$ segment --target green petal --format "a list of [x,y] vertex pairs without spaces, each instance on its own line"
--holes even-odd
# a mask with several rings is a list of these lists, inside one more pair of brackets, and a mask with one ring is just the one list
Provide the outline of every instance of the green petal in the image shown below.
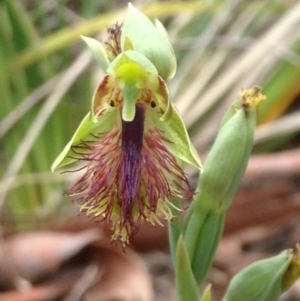
[[[170,103],[169,108],[163,117],[164,119],[159,122],[155,125],[162,130],[165,134],[165,136],[172,142],[168,146],[170,150],[175,156],[184,161],[195,166],[198,169],[202,170],[202,165],[199,157],[194,147],[191,142],[186,129],[182,120],[177,110],[174,105]],[[165,115],[168,115],[168,120],[166,120]],[[173,110],[171,115],[168,111]]]
[[91,116],[91,113],[88,113],[82,121],[72,138],[68,143],[60,154],[53,163],[51,168],[52,172],[59,167],[61,167],[71,163],[78,160],[74,159],[78,156],[73,152],[71,147],[79,144],[80,142],[90,140],[93,136],[91,135],[96,135],[102,132],[106,132],[110,130],[115,125],[119,112],[118,108],[103,115],[98,118]]
[[172,48],[169,41],[161,31],[161,26],[158,30],[154,24],[143,14],[136,9],[129,3],[128,8],[128,14],[123,26],[121,37],[121,47],[124,52],[126,44],[126,39],[129,38],[133,46],[134,50],[146,56],[155,66],[160,76],[165,80],[170,80],[174,76],[176,69],[176,59]]
[[106,52],[104,48],[100,42],[92,38],[81,36],[81,37],[87,45],[88,47],[91,51],[103,71],[106,71],[110,63],[107,56]]

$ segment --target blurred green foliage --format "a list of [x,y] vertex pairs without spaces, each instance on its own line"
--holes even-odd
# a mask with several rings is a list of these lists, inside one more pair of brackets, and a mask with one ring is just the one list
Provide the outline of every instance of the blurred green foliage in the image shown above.
[[[74,174],[50,174],[50,165],[69,139],[88,110],[93,90],[103,75],[85,49],[85,45],[79,38],[80,34],[105,38],[105,28],[117,20],[122,20],[127,1],[75,1],[1,0],[0,7],[0,92],[1,98],[0,121],[0,173],[2,179],[0,183],[0,212],[2,225],[12,225],[20,229],[30,228],[77,214],[77,210],[63,194],[63,190]],[[160,1],[133,1],[135,6],[140,7],[152,18],[158,17],[167,27],[178,58],[178,73],[169,86],[174,101],[181,112],[199,152],[205,152],[209,149],[218,129],[220,118],[241,89],[257,84],[263,87],[263,92],[268,98],[260,110],[260,122],[278,121],[300,92],[300,35],[294,30],[300,22],[300,7],[297,1],[260,1],[238,0],[232,1],[216,0],[170,2]],[[260,141],[260,151],[272,150],[283,145],[299,129],[292,126],[290,131],[280,133],[280,145],[272,143],[278,138],[271,134]]]

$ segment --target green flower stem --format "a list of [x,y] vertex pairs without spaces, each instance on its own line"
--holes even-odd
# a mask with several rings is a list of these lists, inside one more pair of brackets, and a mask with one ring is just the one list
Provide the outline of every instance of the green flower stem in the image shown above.
[[[174,218],[172,219],[173,220],[168,222],[168,234],[170,250],[173,262],[175,265],[176,255],[176,250],[179,238],[181,234],[181,230],[180,219],[178,215],[178,210],[175,209],[175,208],[171,207],[171,210],[174,215]],[[174,199],[173,201],[172,199],[172,204],[177,208],[180,208],[180,204],[179,201]]]

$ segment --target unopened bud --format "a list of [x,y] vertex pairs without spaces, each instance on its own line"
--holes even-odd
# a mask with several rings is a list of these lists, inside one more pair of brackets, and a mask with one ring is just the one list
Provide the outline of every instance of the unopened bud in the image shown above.
[[204,164],[204,171],[201,177],[199,187],[199,193],[194,200],[195,205],[207,210],[215,212],[224,212],[231,204],[235,192],[241,181],[251,153],[254,133],[256,125],[256,109],[258,104],[265,98],[257,87],[250,88],[252,89],[242,91],[238,100],[225,116],[222,123],[216,140]]
[[300,276],[300,267],[299,254],[300,250],[298,246],[295,251],[289,250],[284,251],[278,255],[271,258],[260,260],[252,264],[243,270],[234,277],[233,278],[223,299],[223,301],[270,301],[277,300],[281,293],[290,287]]

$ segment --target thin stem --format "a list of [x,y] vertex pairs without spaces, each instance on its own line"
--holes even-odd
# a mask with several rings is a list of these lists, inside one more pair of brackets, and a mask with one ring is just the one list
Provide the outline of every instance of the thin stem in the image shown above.
[[[177,243],[179,238],[181,234],[181,227],[179,218],[178,214],[178,210],[176,210],[172,205],[171,210],[174,215],[174,219],[173,217],[172,221],[168,222],[168,233],[170,250],[173,262],[174,266],[175,265],[176,259],[176,253]],[[179,201],[174,199],[173,201],[172,199],[172,203],[176,208],[180,208],[180,204]]]

